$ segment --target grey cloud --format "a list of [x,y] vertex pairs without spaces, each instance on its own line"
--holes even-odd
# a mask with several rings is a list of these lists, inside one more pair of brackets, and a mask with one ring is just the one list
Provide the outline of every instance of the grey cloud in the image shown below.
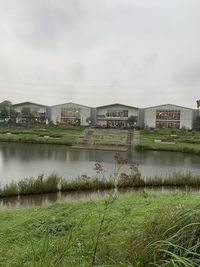
[[78,0],[69,1],[41,0],[43,1],[37,0],[33,1],[21,0],[17,2],[17,6],[12,0],[13,4],[9,6],[10,11],[7,20],[9,24],[17,38],[21,39],[21,38],[30,43],[49,46],[53,43],[56,43],[62,35],[68,35],[75,30],[76,26],[81,23],[81,19],[83,18],[84,8],[83,2]]
[[184,66],[180,67],[180,68],[174,76],[174,81],[180,84],[182,84],[188,86],[193,85],[191,86],[198,85],[200,86],[200,57],[199,60],[191,64],[187,63]]
[[153,54],[146,55],[144,58],[144,64],[148,65],[146,66],[151,66],[155,64],[158,60],[159,56],[157,53],[153,53]]
[[78,82],[76,81],[80,81],[84,80],[85,74],[85,69],[83,65],[79,63],[76,63],[72,64],[68,69],[67,67],[67,72],[69,68],[70,77],[72,78],[72,80]]
[[[191,91],[190,95],[185,88],[194,87],[199,85],[200,64],[198,63],[200,42],[199,31],[200,24],[199,1],[195,0],[171,0],[165,1],[153,0],[42,0],[0,0],[0,78],[9,84],[7,93],[4,89],[2,96],[8,100],[10,95],[12,102],[23,100],[29,94],[30,100],[50,104],[66,101],[74,100],[87,105],[100,105],[107,101],[124,102],[128,104],[138,105],[142,104],[147,95],[149,103],[155,101],[164,103],[166,99],[170,102],[170,96],[175,103],[183,94],[191,98]],[[17,90],[23,82],[29,84],[21,89]],[[190,58],[195,59],[191,62]]]

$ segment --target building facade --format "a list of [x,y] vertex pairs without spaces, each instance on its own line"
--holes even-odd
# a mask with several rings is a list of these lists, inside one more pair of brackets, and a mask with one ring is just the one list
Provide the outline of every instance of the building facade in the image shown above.
[[183,128],[188,129],[192,129],[193,121],[193,109],[176,105],[170,104],[166,104],[162,105],[145,108],[144,117],[144,126],[155,128],[160,128],[158,127],[165,128],[176,128],[178,129]]
[[17,113],[16,123],[27,123],[29,122],[34,123],[38,122],[39,123],[45,123],[47,118],[47,106],[30,102],[23,102],[21,103],[20,103],[12,105],[12,107]]
[[[139,108],[132,106],[125,105],[117,103],[93,108],[87,106],[74,103],[67,103],[51,106],[47,106],[30,102],[23,102],[10,106],[17,112],[16,123],[47,123],[51,121],[56,124],[69,125],[96,126],[112,128],[128,128],[132,126],[140,128],[147,126],[152,128],[156,128],[160,127],[165,128],[181,128],[192,129],[194,121],[200,116],[200,109],[194,109],[172,104],[159,105],[145,108]],[[134,124],[130,125],[130,117],[133,117]]]
[[64,103],[66,104],[55,105],[50,107],[49,118],[52,122],[56,124],[80,126],[79,125],[85,126],[89,126],[91,123],[91,109],[90,107],[74,103]]
[[125,105],[117,103],[115,104],[108,105],[102,106],[100,106],[96,108],[96,124],[97,126],[113,128],[114,127],[126,128],[130,126],[129,123],[128,118],[133,116],[135,119],[135,126],[139,124],[138,123],[139,109],[135,107]]

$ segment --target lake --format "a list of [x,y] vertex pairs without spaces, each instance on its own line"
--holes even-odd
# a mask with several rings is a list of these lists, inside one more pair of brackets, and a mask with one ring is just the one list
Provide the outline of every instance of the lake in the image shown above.
[[[108,151],[86,150],[72,149],[63,145],[46,145],[30,144],[8,143],[0,143],[0,182],[2,186],[13,181],[18,181],[26,177],[36,176],[43,173],[45,176],[52,173],[56,173],[67,179],[72,179],[82,175],[95,176],[94,165],[96,161],[101,162],[104,167],[105,171],[104,175],[107,177],[113,174],[115,165],[114,156],[117,152]],[[175,171],[187,172],[189,171],[194,174],[199,174],[200,168],[200,156],[171,152],[144,151],[144,152],[129,151],[121,153],[124,158],[128,159],[129,163],[134,162],[138,163],[142,175],[148,177],[158,175],[166,176]],[[129,172],[129,168],[127,165],[122,171]]]

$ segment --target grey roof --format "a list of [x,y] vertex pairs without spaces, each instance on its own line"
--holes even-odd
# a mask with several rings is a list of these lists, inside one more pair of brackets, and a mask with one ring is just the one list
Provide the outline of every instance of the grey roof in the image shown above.
[[50,107],[63,106],[61,105],[73,104],[79,106],[90,108],[91,108],[91,107],[84,105],[79,104],[71,102],[66,103],[58,104],[50,106]]
[[168,104],[164,104],[152,106],[144,108],[145,110],[151,108],[155,108],[164,106],[169,105],[176,107],[183,108],[191,110],[192,110],[194,109],[190,108],[178,105],[167,103]]
[[12,106],[14,107],[28,104],[39,106],[44,107],[48,107],[46,105],[38,104],[39,103],[27,102],[20,102],[22,103],[13,104]]
[[138,107],[131,106],[118,103],[114,103],[114,104],[99,106],[98,105],[97,109],[100,108],[110,107],[118,105],[121,106],[131,108],[138,109]]

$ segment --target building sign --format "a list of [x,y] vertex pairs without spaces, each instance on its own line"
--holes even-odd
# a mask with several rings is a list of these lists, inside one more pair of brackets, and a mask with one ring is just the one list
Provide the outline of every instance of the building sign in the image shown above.
[[197,105],[197,108],[200,108],[200,99],[196,101]]

